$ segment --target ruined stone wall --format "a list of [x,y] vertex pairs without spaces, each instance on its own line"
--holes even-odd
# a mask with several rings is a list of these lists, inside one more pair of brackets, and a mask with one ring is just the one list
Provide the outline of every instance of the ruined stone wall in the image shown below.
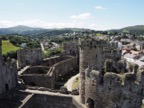
[[14,61],[9,62],[11,63],[5,63],[7,64],[3,63],[0,67],[0,71],[1,69],[0,74],[0,94],[1,94],[12,89],[16,87],[17,83],[17,71],[16,62]]
[[[55,88],[55,82],[61,77],[76,69],[77,69],[78,65],[78,59],[75,57],[58,57],[60,58],[56,58],[47,60],[49,63],[44,62],[44,63],[42,64],[46,66],[36,66],[36,67],[34,66],[30,68],[29,68],[23,72],[20,76],[20,78],[22,78],[25,83],[25,84],[37,86],[51,88]],[[51,63],[52,64],[58,60],[60,60],[60,62],[54,64],[54,65],[47,69],[47,72],[37,72],[35,72],[40,70],[40,69],[34,70],[37,68],[41,68],[41,70],[42,71],[46,71],[46,67],[48,63],[49,64],[48,67]],[[29,70],[29,72],[26,71]]]
[[16,87],[18,82],[17,77],[17,72],[16,61],[14,60],[10,60],[6,62],[3,62],[0,66],[0,94],[1,94],[10,90]]
[[103,83],[101,84],[98,83],[99,73],[100,72],[96,71],[93,70],[90,75],[90,77],[86,76],[85,85],[85,101],[86,105],[88,103],[90,99],[93,100],[94,104],[94,108],[141,108],[142,102],[143,89],[142,86],[144,82],[142,80],[144,77],[143,72],[140,73],[141,77],[143,77],[140,82],[136,79],[138,78],[136,74],[132,73],[118,74],[110,72],[105,73],[103,79]]
[[41,65],[50,67],[59,62],[67,59],[71,57],[65,56],[56,56],[58,57],[53,57],[45,59],[41,62]]
[[76,57],[73,57],[66,60],[62,61],[60,61],[60,62],[55,64],[52,68],[53,68],[53,72],[52,70],[53,76],[55,77],[55,81],[56,80],[60,79],[58,78],[67,74],[68,74],[68,73],[73,71],[77,69],[78,65],[78,61]]
[[78,43],[74,42],[67,42],[63,43],[63,53],[69,55],[77,55],[78,53]]
[[16,61],[13,59],[7,59],[7,60],[6,62],[2,60],[2,50],[1,48],[2,42],[0,39],[0,94],[1,94],[10,90],[16,87],[18,82],[17,77],[17,70]]
[[54,88],[54,84],[55,84],[53,77],[46,75],[44,75],[40,74],[42,75],[38,75],[26,74],[28,75],[23,75],[19,77],[22,78],[24,82],[26,85],[35,86],[41,87]]
[[36,49],[21,49],[17,51],[17,54],[18,64],[20,68],[25,67],[27,65],[32,65],[37,64],[43,60],[42,54],[42,50],[38,48],[34,48]]

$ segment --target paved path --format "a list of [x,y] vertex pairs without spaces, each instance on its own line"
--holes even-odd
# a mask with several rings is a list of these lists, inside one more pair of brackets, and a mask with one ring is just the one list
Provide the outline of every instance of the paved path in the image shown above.
[[76,78],[77,77],[79,77],[79,74],[76,75],[70,78],[67,82],[68,83],[65,83],[66,88],[67,86],[68,91],[72,91],[72,85],[74,81]]
[[43,52],[45,50],[44,47],[43,43],[40,43],[40,45]]

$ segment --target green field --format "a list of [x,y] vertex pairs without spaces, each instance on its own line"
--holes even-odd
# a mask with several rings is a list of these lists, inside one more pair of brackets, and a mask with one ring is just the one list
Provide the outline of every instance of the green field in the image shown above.
[[16,51],[20,48],[13,45],[13,44],[8,41],[2,41],[2,54],[6,54],[8,52],[12,51]]

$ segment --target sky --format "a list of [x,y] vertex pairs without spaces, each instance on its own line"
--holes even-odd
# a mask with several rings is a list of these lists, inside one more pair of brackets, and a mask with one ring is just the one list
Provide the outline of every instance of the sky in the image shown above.
[[144,0],[0,0],[0,28],[13,27],[11,26],[24,25],[33,27],[48,28],[87,28],[95,30],[100,30],[117,29],[122,28],[127,26],[140,25],[144,24],[144,16],[143,12],[144,8]]

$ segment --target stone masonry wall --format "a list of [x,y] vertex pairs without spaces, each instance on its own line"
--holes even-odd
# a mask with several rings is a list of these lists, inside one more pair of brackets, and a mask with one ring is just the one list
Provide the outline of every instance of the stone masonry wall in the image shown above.
[[26,66],[27,65],[32,65],[37,64],[43,60],[42,54],[42,50],[38,48],[34,48],[36,49],[21,49],[17,51],[17,55],[19,67],[22,68]]
[[67,42],[63,43],[63,53],[67,55],[74,55],[78,54],[78,43],[74,42]]
[[[49,63],[48,68],[50,65],[51,64],[58,60],[63,60],[61,61],[60,61],[52,66],[51,66],[49,70],[48,69],[46,74],[21,74],[20,76],[26,84],[35,84],[33,85],[38,86],[50,88],[55,88],[55,82],[61,77],[76,69],[77,69],[78,65],[78,59],[75,57],[60,57],[60,59],[56,58],[58,59],[54,59],[54,61],[50,60],[46,60],[49,62],[48,65]],[[43,67],[46,67],[47,63],[45,61],[44,64],[42,63],[44,65],[46,65]],[[34,66],[31,68],[34,69]],[[43,68],[41,65],[41,69]],[[24,71],[23,73],[25,73]]]
[[7,60],[6,62],[2,60],[2,50],[1,48],[2,42],[0,39],[0,94],[1,94],[10,90],[16,87],[18,82],[17,77],[17,70],[16,61],[13,59],[7,59]]
[[78,61],[76,57],[73,57],[66,60],[62,61],[60,61],[60,62],[55,64],[52,68],[53,68],[53,71],[52,72],[55,78],[55,80],[56,80],[60,79],[58,78],[65,75],[74,70],[78,67]]
[[40,65],[45,66],[46,66],[50,67],[59,62],[67,59],[71,57],[63,56],[56,56],[58,57],[54,57],[48,58],[43,60]]
[[[53,108],[67,108],[67,107],[71,108],[75,108],[73,104],[72,103],[72,98],[70,97],[56,96],[42,96],[38,95],[40,96],[35,95],[34,99],[35,97],[35,101],[34,108],[45,108],[45,106]],[[43,102],[45,104],[40,104]]]
[[[91,73],[90,77],[87,77],[86,75],[85,90],[85,103],[87,103],[89,99],[92,99],[94,102],[94,108],[141,108],[142,102],[143,89],[142,86],[144,82],[143,83],[142,78],[140,82],[136,80],[137,78],[135,74],[131,73],[127,73],[122,75],[110,72],[108,72],[104,75],[103,79],[103,83],[102,85],[98,83],[98,71],[94,71],[94,69]],[[143,72],[141,72],[141,77],[144,77]]]

